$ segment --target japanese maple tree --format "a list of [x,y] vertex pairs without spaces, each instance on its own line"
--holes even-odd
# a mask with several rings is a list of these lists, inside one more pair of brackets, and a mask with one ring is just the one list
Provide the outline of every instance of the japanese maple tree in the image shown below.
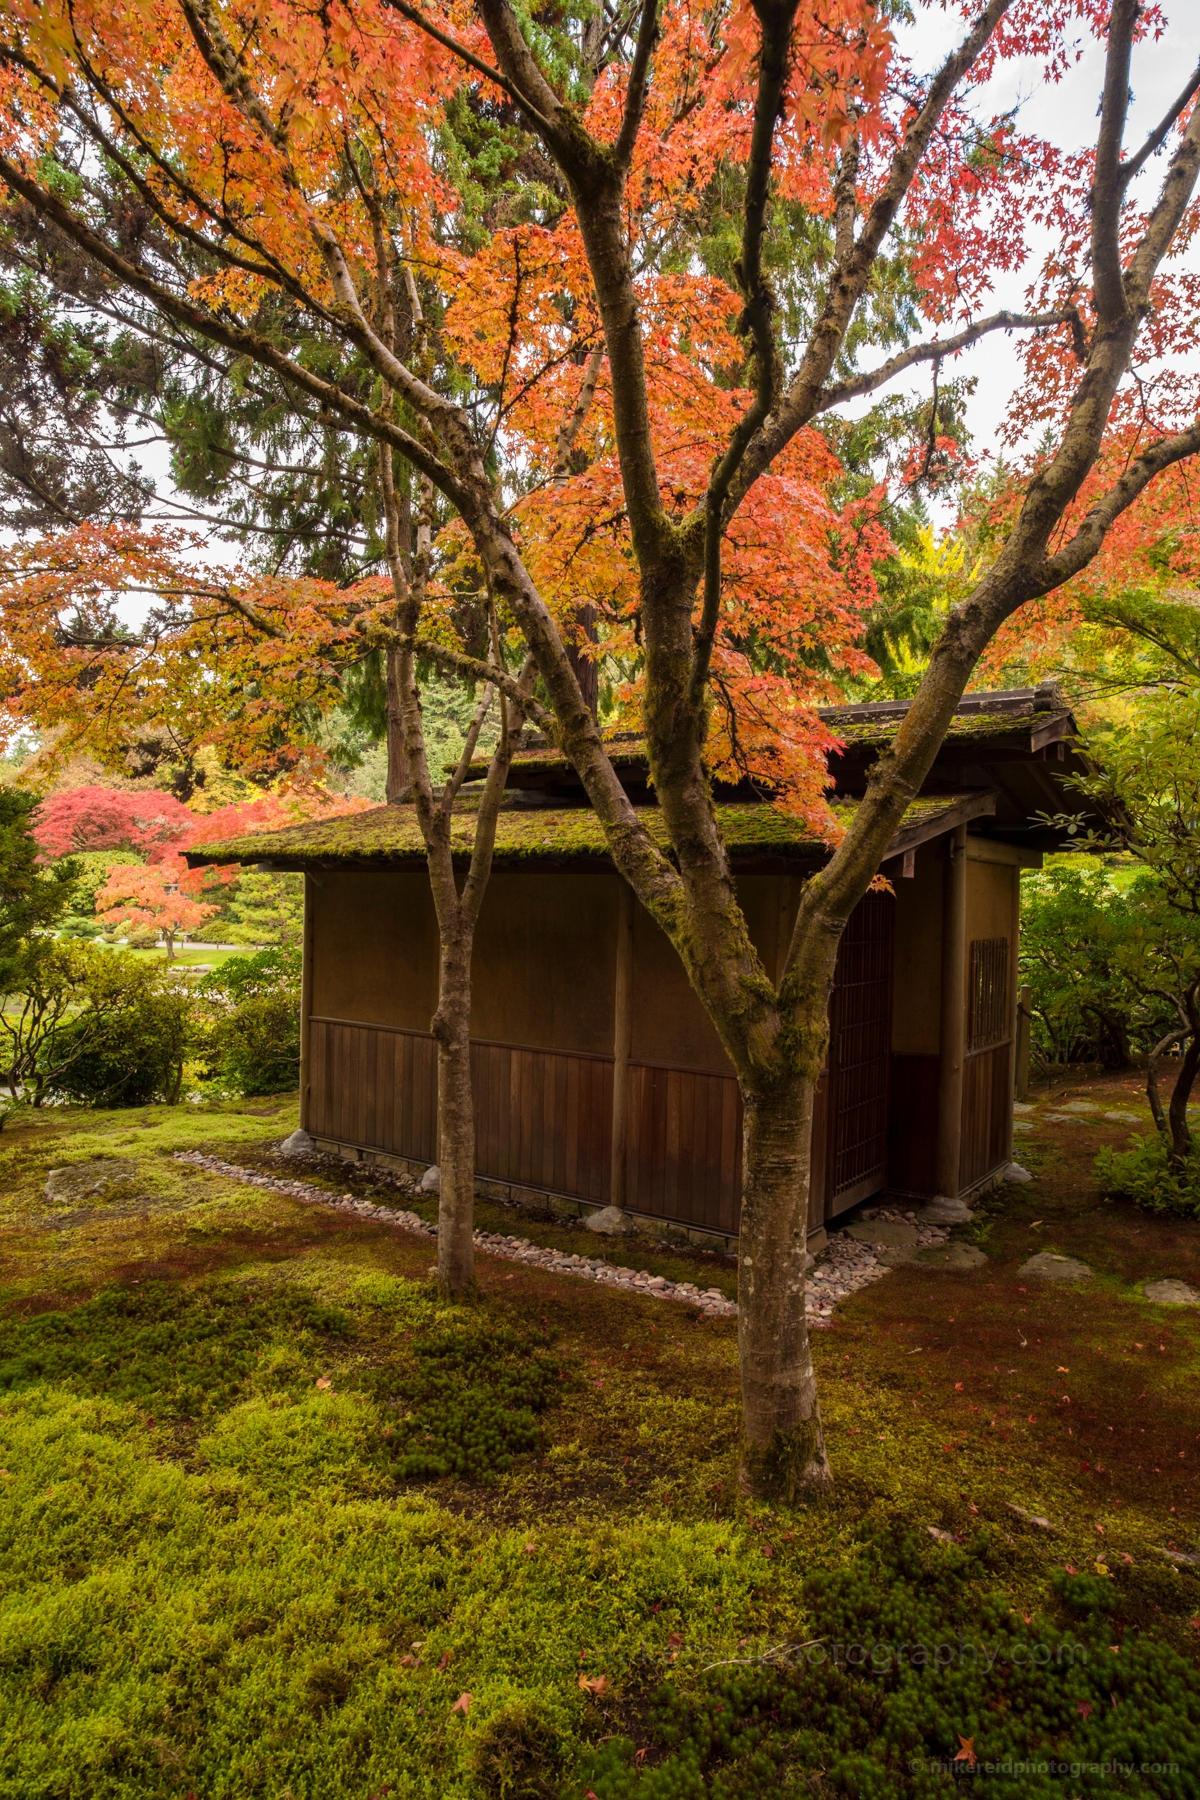
[[[407,752],[443,931],[438,1018],[442,1154],[452,1154],[451,1187],[469,1187],[468,955],[504,767],[494,760],[465,910],[449,858],[446,801],[435,801],[423,755],[414,662],[425,653],[488,680],[516,712],[547,723],[579,772],[619,869],[677,948],[739,1079],[746,1114],[739,1255],[744,1480],[754,1489],[792,1492],[830,1479],[803,1316],[809,1144],[838,939],[931,765],[966,685],[1002,625],[1083,571],[1152,483],[1200,449],[1192,378],[1133,380],[1134,358],[1174,360],[1190,340],[1191,283],[1169,266],[1191,240],[1200,157],[1199,70],[1142,146],[1125,151],[1132,57],[1166,29],[1159,9],[1124,0],[998,0],[964,6],[962,39],[929,78],[900,56],[880,9],[864,0],[758,0],[707,16],[645,0],[635,12],[534,24],[502,0],[421,8],[402,0],[344,0],[313,12],[281,1],[265,15],[201,0],[124,9],[13,0],[0,59],[6,82],[0,169],[18,212],[86,257],[100,280],[140,300],[150,329],[180,330],[273,373],[296,397],[378,445],[395,610],[373,627],[394,655]],[[799,682],[780,654],[830,640],[850,655],[855,569],[824,554],[830,537],[806,522],[821,488],[816,425],[910,369],[943,361],[998,329],[1028,333],[1028,380],[1020,410],[1048,439],[989,558],[947,618],[906,718],[842,835],[823,806],[822,680]],[[739,906],[712,801],[710,775],[758,753],[787,804],[823,821],[834,851],[804,891],[780,980],[763,970]],[[1069,157],[979,109],[978,92],[1002,58],[1033,54],[1059,80],[1079,21],[1105,43],[1096,146]],[[610,640],[627,667],[672,854],[658,849],[617,778],[579,675]],[[437,148],[450,105],[464,96],[479,120],[503,120],[512,137],[506,204],[475,220]],[[471,656],[440,630],[430,566],[433,525],[459,534],[488,594],[491,646]],[[998,271],[1021,265],[1030,218],[1053,226],[1056,244],[1022,314],[982,310]],[[101,153],[153,229],[131,234],[83,176]],[[800,304],[786,273],[807,232],[821,247]],[[898,256],[907,271],[902,307],[879,307]],[[724,255],[700,248],[717,190]],[[502,654],[505,625],[528,647],[519,678]],[[306,334],[275,330],[279,306],[305,315]],[[1143,204],[1139,179],[1161,152],[1156,189]],[[755,718],[758,743],[741,747],[742,718]]]
[[193,932],[219,910],[216,905],[199,899],[193,889],[199,885],[197,873],[190,870],[182,856],[173,855],[152,864],[113,867],[96,896],[96,914],[106,925],[148,928],[158,933],[165,944],[167,961],[174,961],[176,940],[182,935]]

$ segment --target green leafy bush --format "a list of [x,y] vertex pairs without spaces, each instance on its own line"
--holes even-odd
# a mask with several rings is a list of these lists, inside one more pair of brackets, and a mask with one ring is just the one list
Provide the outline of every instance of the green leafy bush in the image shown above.
[[299,1079],[301,951],[293,947],[276,947],[248,956],[231,957],[201,980],[198,991],[207,1005],[210,1018],[208,1052],[210,1067],[235,1090],[247,1096],[274,1094],[295,1088]]
[[1191,1218],[1200,1217],[1200,1151],[1194,1143],[1182,1169],[1173,1167],[1169,1158],[1169,1145],[1164,1137],[1156,1131],[1134,1137],[1129,1148],[1123,1151],[1104,1149],[1096,1159],[1096,1173],[1109,1193],[1122,1196],[1151,1211],[1172,1213]]
[[990,1800],[1046,1800],[1119,1794],[1193,1800],[1200,1757],[1200,1702],[1194,1665],[1164,1642],[1121,1624],[1121,1584],[1104,1576],[1066,1577],[1058,1592],[1073,1616],[1064,1622],[1040,1614],[1027,1618],[978,1583],[987,1573],[987,1539],[959,1549],[899,1534],[873,1544],[849,1567],[813,1576],[805,1586],[806,1617],[790,1635],[799,1641],[791,1666],[715,1670],[692,1690],[665,1685],[654,1695],[639,1727],[640,1759],[629,1739],[610,1740],[589,1757],[566,1794],[573,1800],[590,1791],[599,1800],[756,1800],[767,1795],[855,1796],[857,1800],[937,1800],[958,1775],[983,1777]]
[[416,1340],[412,1346],[418,1371],[403,1382],[409,1414],[385,1441],[385,1457],[398,1475],[412,1480],[455,1476],[484,1482],[510,1467],[515,1456],[536,1449],[541,1439],[537,1416],[558,1400],[564,1373],[548,1352],[548,1340],[539,1341],[504,1326],[490,1331],[460,1330]]
[[53,1091],[69,1100],[110,1107],[140,1105],[159,1100],[176,1104],[181,1093],[184,1065],[196,1041],[197,1023],[194,995],[186,985],[168,976],[156,965],[139,964],[119,952],[93,951],[100,962],[92,968],[78,1013],[64,1022],[47,1051],[58,1071],[53,1078]]

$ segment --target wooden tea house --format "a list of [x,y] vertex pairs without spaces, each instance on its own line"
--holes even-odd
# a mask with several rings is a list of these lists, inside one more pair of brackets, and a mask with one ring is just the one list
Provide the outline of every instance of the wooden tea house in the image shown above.
[[[553,748],[527,747],[516,755],[497,833],[495,863],[477,934],[472,1025],[480,1188],[585,1212],[615,1203],[635,1215],[726,1240],[737,1234],[741,1146],[740,1094],[721,1046],[669,943],[615,871],[574,770]],[[895,890],[866,895],[841,942],[815,1136],[810,1231],[882,1190],[898,1196],[966,1195],[991,1183],[1010,1160],[1016,1039],[1019,876],[1060,840],[1046,816],[1083,808],[1062,780],[1088,766],[1075,745],[1075,723],[1054,687],[966,695],[928,780],[880,865]],[[236,861],[305,875],[302,1122],[320,1148],[421,1171],[436,1159],[435,1046],[428,1027],[436,1003],[437,937],[420,833],[411,806],[392,806],[207,847],[191,862]],[[828,853],[802,826],[746,792],[718,791],[718,808],[749,927],[768,970],[779,970],[802,883]],[[851,803],[906,710],[902,703],[850,706],[825,714],[845,746],[830,762],[838,800]],[[611,746],[622,781],[654,822],[645,758],[633,741]]]

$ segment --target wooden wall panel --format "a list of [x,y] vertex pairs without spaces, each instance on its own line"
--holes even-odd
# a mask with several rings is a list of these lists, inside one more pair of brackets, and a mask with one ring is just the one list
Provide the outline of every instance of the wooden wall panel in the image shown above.
[[933,1195],[936,1183],[936,1138],[940,1061],[937,1055],[908,1055],[894,1054],[892,1058],[888,1130],[888,1185],[906,1193]]
[[314,1017],[310,1024],[312,1073],[309,1130],[315,1135],[425,1161],[436,1159],[436,1047],[431,1036],[396,1029]]
[[852,914],[840,943],[831,1002],[828,1074],[829,1108],[824,1162],[825,1218],[883,1187],[887,1176],[888,1085],[890,1072],[895,902],[890,895],[867,893]]
[[607,1204],[610,1175],[611,1141],[612,1069],[610,1060],[491,1043],[472,1044],[472,1070],[476,1109],[476,1165],[480,1175]]
[[733,1235],[737,1229],[741,1172],[741,1103],[735,1079],[726,1076],[633,1063],[629,1064],[626,1194],[630,1210]]
[[1011,1041],[967,1057],[964,1069],[960,1174],[960,1188],[966,1189],[1007,1161],[1012,1090]]

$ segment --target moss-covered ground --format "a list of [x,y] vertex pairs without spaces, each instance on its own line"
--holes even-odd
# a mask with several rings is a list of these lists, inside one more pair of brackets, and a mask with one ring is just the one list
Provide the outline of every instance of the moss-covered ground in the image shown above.
[[[1200,1228],[1105,1203],[1090,1170],[1095,1151],[1129,1127],[1040,1121],[1073,1096],[1139,1111],[1137,1086],[1107,1077],[1043,1097],[1019,1152],[1038,1180],[997,1194],[970,1229],[990,1260],[969,1274],[900,1269],[847,1302],[813,1344],[837,1489],[823,1504],[782,1509],[743,1501],[736,1493],[736,1326],[671,1305],[481,1257],[477,1303],[449,1309],[429,1282],[430,1245],[377,1224],[311,1207],[172,1161],[177,1148],[266,1163],[296,1117],[290,1100],[100,1113],[59,1109],[0,1134],[0,1800],[339,1800],[512,1797],[936,1796],[992,1759],[1031,1751],[1077,1773],[990,1774],[989,1794],[1200,1794],[1200,1572],[1161,1553],[1200,1548],[1200,1318],[1145,1301],[1141,1281],[1175,1275],[1200,1286]],[[63,1208],[42,1197],[47,1169],[101,1155],[126,1158],[136,1171],[101,1199]],[[727,1285],[723,1260],[640,1244],[616,1258]],[[1078,1288],[1019,1277],[1024,1259],[1046,1247],[1082,1257],[1096,1273]],[[544,1242],[583,1244],[573,1228],[496,1208],[481,1222]],[[888,1668],[847,1664],[846,1645],[893,1646]],[[943,1649],[980,1638],[986,1666],[970,1670]],[[371,1185],[362,1169],[318,1175],[343,1192]],[[1151,1764],[1149,1771],[1088,1773],[1108,1759]],[[929,1666],[896,1656],[898,1640],[932,1651]]]

